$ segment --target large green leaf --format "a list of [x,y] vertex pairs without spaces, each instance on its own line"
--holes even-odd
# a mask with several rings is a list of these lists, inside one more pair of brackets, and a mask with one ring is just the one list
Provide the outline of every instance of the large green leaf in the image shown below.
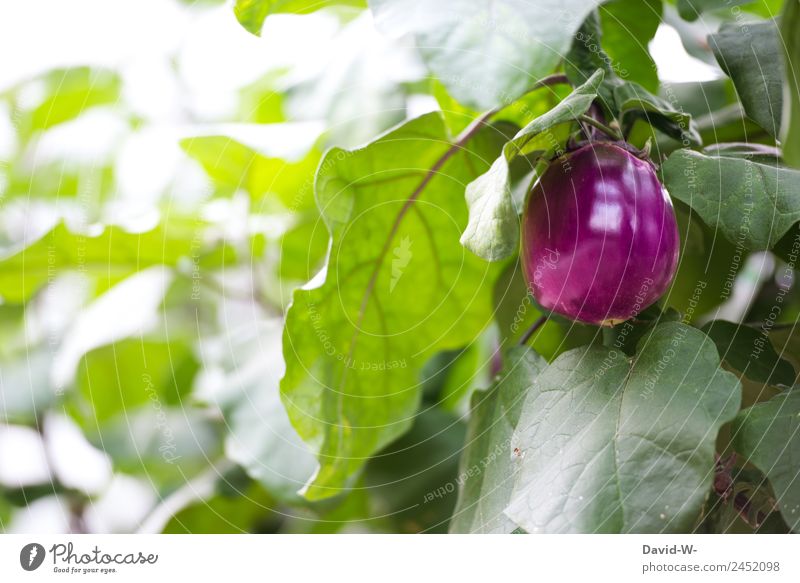
[[602,47],[612,61],[612,67],[621,78],[639,83],[651,92],[657,92],[659,83],[657,68],[648,50],[648,43],[652,40],[661,21],[662,0],[614,0],[601,6],[599,10],[602,33]]
[[692,207],[709,227],[719,228],[726,238],[749,249],[757,250],[770,249],[800,218],[800,172],[775,165],[759,163],[747,159],[721,156],[713,157],[689,150],[682,149],[673,153],[663,165],[663,177],[666,188],[672,196]]
[[320,469],[304,493],[310,499],[332,496],[347,487],[369,456],[409,429],[420,398],[419,371],[434,352],[468,345],[491,318],[490,296],[494,270],[458,245],[458,236],[467,221],[463,196],[464,185],[485,170],[503,143],[490,127],[481,132],[464,148],[451,147],[442,117],[437,113],[415,118],[356,151],[331,149],[322,160],[316,183],[316,199],[332,237],[327,268],[305,288],[296,291],[286,321],[283,346],[287,369],[281,385],[283,399],[295,428],[312,447],[320,460]]
[[366,6],[366,0],[236,0],[234,6],[234,12],[239,23],[252,34],[260,35],[265,20],[269,15],[281,13],[308,14],[320,9],[336,6],[348,6],[360,8]]
[[719,64],[733,81],[747,115],[773,136],[778,136],[781,126],[784,69],[783,64],[783,51],[775,22],[770,21],[748,24],[745,33],[739,24],[722,27],[718,33],[709,36],[709,43]]
[[733,430],[735,450],[751,463],[767,475],[774,491],[783,518],[794,531],[800,530],[800,392],[793,390],[774,397],[767,402],[757,404],[741,412],[735,420]]
[[754,381],[774,385],[793,386],[796,378],[796,372],[790,363],[779,356],[769,339],[764,333],[748,326],[742,326],[726,321],[717,320],[707,323],[702,330],[710,337],[715,344],[722,359]]
[[[488,171],[469,184],[466,189],[466,197],[469,208],[469,221],[461,239],[462,244],[478,256],[489,261],[498,261],[516,252],[519,244],[519,229],[518,214],[520,210],[514,201],[510,176],[510,165],[517,157],[528,149],[537,137],[558,125],[575,121],[577,117],[587,111],[597,95],[596,91],[603,78],[603,70],[597,70],[590,78],[552,109],[527,125],[509,142],[504,146],[502,154],[492,165]],[[558,145],[551,137],[541,141],[540,148],[546,150]]]
[[552,72],[570,47],[572,37],[586,17],[600,2],[596,0],[539,0],[535,2],[524,0],[458,0],[434,3],[424,0],[371,0],[370,5],[379,29],[390,35],[412,34],[424,61],[459,102],[479,110],[491,109],[516,97],[537,81]]
[[505,356],[505,366],[496,382],[489,390],[473,393],[471,413],[465,449],[463,453],[459,470],[460,489],[458,502],[450,526],[451,532],[512,533],[518,526],[503,513],[509,502],[514,482],[514,468],[511,457],[510,439],[520,415],[526,392],[534,378],[546,367],[546,361],[534,351],[524,347],[514,347]]
[[781,18],[780,29],[780,39],[784,52],[786,77],[784,91],[784,105],[781,137],[783,149],[783,156],[787,163],[796,168],[800,168],[800,37],[797,33],[800,28],[800,0],[786,0]]
[[91,236],[69,230],[62,222],[33,243],[0,259],[0,295],[8,302],[24,302],[41,287],[64,272],[77,272],[94,280],[102,288],[107,288],[132,274],[155,265],[175,266],[181,258],[196,256],[199,261],[205,257],[205,250],[199,248],[197,242],[199,225],[165,225],[140,233],[132,233],[115,226],[105,228],[100,234]]
[[507,515],[528,532],[683,532],[693,527],[712,483],[714,468],[714,445],[720,427],[735,417],[742,396],[736,376],[719,368],[719,359],[712,342],[700,331],[679,323],[664,323],[640,341],[638,354],[631,358],[614,349],[594,347],[580,348],[561,355],[530,384],[523,410],[511,443],[519,469]]

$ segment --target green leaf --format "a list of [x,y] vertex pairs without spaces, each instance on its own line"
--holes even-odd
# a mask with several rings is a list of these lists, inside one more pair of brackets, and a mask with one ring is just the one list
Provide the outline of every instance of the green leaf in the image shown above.
[[800,0],[786,0],[780,23],[780,36],[784,50],[786,79],[784,89],[784,105],[781,138],[783,149],[783,155],[788,164],[795,168],[800,168],[800,72],[800,35],[796,34],[800,27]]
[[181,258],[204,253],[198,250],[195,239],[199,225],[163,225],[143,233],[132,233],[115,226],[105,228],[100,234],[91,236],[70,231],[62,222],[36,241],[0,259],[0,295],[8,302],[20,303],[26,301],[40,288],[62,273],[77,272],[92,279],[102,288],[108,288],[134,273],[156,265],[175,266]]
[[502,146],[491,128],[477,134],[464,149],[450,145],[442,116],[437,113],[411,120],[360,149],[349,151],[333,148],[322,160],[316,183],[316,199],[332,238],[327,268],[303,289],[295,291],[286,322],[283,346],[287,369],[281,384],[282,397],[294,426],[318,456],[321,468],[304,492],[309,500],[333,496],[349,485],[368,457],[408,430],[420,399],[419,372],[434,352],[468,345],[491,319],[490,292],[495,270],[458,246],[458,237],[467,220],[462,196],[464,185],[485,170]]
[[455,483],[458,478],[458,458],[465,440],[465,426],[452,414],[433,407],[422,411],[415,417],[413,426],[410,431],[370,460],[364,472],[363,484],[380,516],[391,517],[391,532],[412,533],[444,533],[456,502]]
[[737,25],[723,26],[718,33],[709,36],[709,43],[720,66],[732,80],[747,115],[773,136],[778,136],[781,126],[784,69],[781,43],[778,36],[778,29],[774,21]]
[[531,384],[511,443],[519,469],[507,515],[528,532],[616,533],[623,532],[681,532],[689,530],[697,519],[712,483],[715,439],[721,426],[735,417],[742,396],[736,376],[719,368],[719,360],[712,342],[698,330],[679,323],[662,324],[640,342],[637,356],[630,359],[618,350],[595,347],[580,348],[561,355]]
[[[467,186],[466,198],[469,209],[469,221],[460,242],[478,256],[488,261],[498,261],[511,255],[517,251],[519,243],[519,226],[518,215],[520,211],[514,201],[510,176],[510,165],[517,157],[528,149],[537,137],[558,125],[571,122],[588,110],[597,95],[597,89],[603,78],[603,70],[597,70],[584,84],[577,88],[556,106],[524,127],[513,139],[504,146],[502,154],[492,165],[490,169]],[[544,139],[542,143],[545,150],[553,147],[551,140]]]
[[648,123],[672,138],[683,142],[685,146],[702,144],[702,140],[693,124],[690,115],[673,107],[669,102],[652,94],[643,87],[633,82],[625,82],[614,88],[614,98],[619,111],[621,123],[626,133],[637,119],[643,119]]
[[245,190],[250,196],[252,200],[258,202],[268,196],[275,196],[286,207],[294,211],[304,210],[313,206],[313,175],[320,158],[320,153],[315,147],[298,160],[290,161],[263,155],[246,145],[227,136],[198,136],[181,140],[181,146],[187,154],[199,162],[218,188],[221,195],[229,195],[238,190]]
[[554,70],[570,46],[573,36],[587,16],[600,2],[596,0],[541,0],[534,2],[519,0],[461,0],[434,3],[424,0],[371,0],[370,5],[378,28],[388,34],[397,36],[411,34],[424,61],[458,102],[478,110],[487,110],[511,100]]
[[664,305],[674,308],[684,315],[684,322],[691,324],[730,297],[736,277],[746,263],[749,253],[740,246],[735,245],[719,234],[717,230],[706,226],[688,206],[676,200],[675,209],[681,240],[678,270],[668,291],[664,297]]
[[615,0],[602,5],[599,9],[602,32],[602,46],[612,62],[612,67],[621,78],[638,83],[653,93],[658,90],[659,80],[656,66],[648,50],[648,43],[652,40],[661,21],[662,0]]
[[[226,482],[223,486],[233,486],[237,489],[231,493],[225,492],[213,495],[209,498],[200,500],[182,509],[174,515],[164,527],[163,534],[233,534],[274,532],[283,518],[274,510],[275,502],[263,489],[254,484],[245,484],[242,488],[237,484],[228,485]],[[231,479],[227,476],[220,476],[219,481]]]
[[234,6],[234,13],[238,21],[246,30],[255,35],[260,35],[264,22],[269,15],[281,13],[308,14],[320,9],[336,6],[347,6],[359,8],[366,7],[366,0],[236,0]]
[[0,376],[0,389],[4,397],[0,400],[0,417],[6,423],[34,424],[41,415],[56,399],[56,392],[50,382],[50,372],[52,368],[53,354],[49,346],[40,346],[35,348],[26,347],[22,350],[14,351],[18,354],[0,356],[0,368],[3,372]]
[[26,137],[35,131],[44,130],[76,118],[91,107],[114,104],[120,99],[121,81],[117,74],[108,70],[85,67],[52,70],[45,75],[12,90],[12,97],[15,91],[23,90],[31,83],[42,84],[41,91],[45,98],[30,109],[18,106],[14,118],[21,134]]
[[682,18],[691,21],[696,20],[704,12],[727,8],[727,9],[752,2],[752,0],[677,0],[677,6],[678,12]]
[[328,244],[328,231],[315,209],[297,215],[295,224],[280,238],[280,262],[278,268],[281,278],[306,282],[318,271],[324,260]]
[[125,340],[93,350],[85,355],[79,368],[77,387],[88,408],[86,422],[90,424],[101,424],[113,419],[123,417],[129,412],[145,405],[161,408],[167,406],[179,406],[190,390],[198,365],[189,346],[181,342],[155,342],[139,338]]
[[702,329],[714,342],[722,359],[754,381],[774,385],[793,386],[796,378],[796,373],[792,365],[777,354],[768,337],[760,331],[747,326],[742,326],[729,322],[717,320],[705,324]]
[[800,392],[793,390],[774,397],[767,402],[757,404],[741,412],[736,418],[732,429],[734,449],[750,463],[766,474],[771,484],[783,518],[794,531],[800,530]]
[[514,482],[514,469],[511,457],[510,439],[520,415],[526,392],[540,372],[546,367],[546,361],[534,351],[524,347],[514,347],[506,354],[504,369],[490,390],[473,393],[472,407],[465,448],[463,452],[459,469],[460,488],[458,501],[450,526],[450,531],[458,533],[512,533],[518,526],[503,513],[509,503]]
[[226,334],[223,343],[228,349],[221,353],[222,361],[212,364],[208,376],[219,384],[214,392],[216,399],[222,400],[223,413],[229,430],[225,443],[226,456],[244,468],[249,476],[258,481],[271,495],[284,502],[296,504],[302,502],[297,493],[316,469],[317,463],[313,454],[291,425],[286,411],[280,399],[279,384],[285,368],[279,353],[282,328],[281,321],[265,321]]
[[754,162],[743,158],[711,157],[687,149],[675,151],[662,166],[664,184],[671,195],[694,209],[708,226],[719,229],[728,240],[753,250],[762,250],[772,248],[794,223],[800,220],[800,172],[793,170]]
[[279,397],[278,383],[271,386],[254,386],[234,409],[230,416],[230,434],[226,440],[226,456],[246,469],[249,475],[260,482],[269,493],[282,500],[297,503],[297,493],[316,469],[317,462],[307,445],[301,441],[288,419],[285,409]]

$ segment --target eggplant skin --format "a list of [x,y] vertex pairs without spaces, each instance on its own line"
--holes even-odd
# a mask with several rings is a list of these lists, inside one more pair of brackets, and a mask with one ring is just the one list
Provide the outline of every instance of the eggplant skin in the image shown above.
[[659,181],[652,163],[611,142],[593,142],[552,161],[529,195],[522,221],[522,263],[531,294],[542,307],[576,321],[603,326],[611,326],[631,318],[658,300],[668,288],[676,272],[679,256],[679,232],[670,196]]

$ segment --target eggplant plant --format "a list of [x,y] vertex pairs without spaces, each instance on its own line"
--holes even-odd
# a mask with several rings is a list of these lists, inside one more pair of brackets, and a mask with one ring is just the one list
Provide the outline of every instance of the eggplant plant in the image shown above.
[[[14,531],[15,516],[40,497],[68,500],[68,530],[104,530],[93,503],[120,481],[132,480],[150,494],[141,519],[117,530],[184,532],[704,533],[800,531],[800,331],[800,155],[800,2],[796,0],[530,0],[325,0],[234,0],[232,9],[246,47],[293,41],[281,28],[295,26],[320,45],[320,67],[283,63],[238,92],[225,116],[204,118],[202,98],[188,99],[162,136],[191,125],[170,151],[193,173],[169,177],[150,212],[119,218],[119,209],[147,197],[123,196],[127,165],[30,164],[60,128],[112,109],[125,120],[120,129],[140,137],[154,121],[138,111],[129,70],[56,69],[0,92],[10,131],[9,163],[0,165],[0,320],[0,423],[40,444],[63,419],[107,458],[105,485],[85,487],[51,467],[30,483],[0,484],[0,528]],[[662,40],[705,77],[675,82]],[[170,66],[185,75],[193,60],[172,55]],[[110,150],[148,150],[132,140]],[[174,94],[192,89],[178,74]],[[179,190],[201,182],[194,200]],[[33,227],[32,212],[48,219]]]

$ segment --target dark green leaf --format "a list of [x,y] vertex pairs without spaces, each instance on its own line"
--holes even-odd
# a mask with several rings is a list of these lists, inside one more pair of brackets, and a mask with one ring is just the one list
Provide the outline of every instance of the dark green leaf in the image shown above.
[[569,48],[574,34],[586,17],[600,2],[596,0],[540,0],[536,2],[521,0],[500,0],[488,3],[483,0],[461,0],[433,3],[426,0],[371,0],[370,4],[378,29],[392,35],[412,34],[424,61],[457,101],[478,110],[486,110],[514,99],[534,83],[552,72]]
[[767,475],[774,491],[782,516],[793,530],[800,530],[800,391],[793,390],[774,397],[770,401],[757,404],[741,412],[734,421],[733,432],[735,450],[751,463]]
[[796,373],[791,364],[779,356],[766,335],[755,329],[747,326],[742,326],[726,321],[716,320],[706,324],[702,329],[714,342],[722,359],[754,381],[775,385],[781,385],[790,387],[794,385]]
[[321,468],[304,492],[310,500],[333,496],[349,485],[368,457],[408,430],[420,399],[419,372],[434,352],[468,345],[491,318],[490,293],[494,270],[458,245],[457,237],[467,222],[462,189],[500,152],[501,142],[491,128],[479,133],[464,149],[452,150],[441,114],[429,114],[404,124],[363,148],[351,151],[332,148],[322,160],[316,183],[316,199],[332,237],[327,268],[305,288],[295,292],[286,323],[283,346],[287,369],[280,388],[293,425],[317,454]]
[[512,533],[518,526],[505,515],[504,511],[509,502],[514,482],[514,468],[512,464],[510,442],[513,431],[519,418],[526,393],[536,377],[546,367],[546,361],[532,350],[524,347],[515,347],[506,354],[504,369],[490,390],[473,393],[472,407],[465,449],[462,455],[458,478],[460,486],[458,503],[450,525],[451,532]]
[[575,35],[569,51],[564,58],[564,70],[571,84],[578,86],[586,83],[593,74],[599,69],[604,73],[602,81],[598,84],[596,91],[599,103],[607,117],[612,118],[618,116],[614,98],[614,88],[622,82],[617,74],[618,64],[614,63],[605,51],[601,44],[602,38],[602,29],[598,11],[593,11],[587,18]]
[[370,460],[364,472],[364,486],[379,514],[391,517],[393,532],[412,533],[445,533],[456,502],[455,483],[458,478],[458,457],[464,443],[465,427],[456,416],[436,408],[430,408],[418,414],[410,431]]
[[652,40],[661,21],[662,0],[614,0],[601,6],[599,10],[602,32],[602,46],[612,63],[613,70],[623,79],[636,82],[652,92],[657,92],[659,83],[657,68],[648,51],[648,43]]
[[735,416],[740,404],[740,386],[735,376],[719,368],[719,359],[712,342],[698,330],[679,323],[662,324],[640,342],[638,355],[630,359],[618,350],[596,347],[580,348],[561,355],[531,385],[511,443],[519,469],[507,515],[528,532],[566,532],[585,533],[608,532],[681,532],[690,529],[698,518],[713,478],[715,440],[720,427]]
[[558,125],[572,122],[587,111],[597,95],[596,91],[603,78],[603,71],[597,70],[586,83],[576,89],[555,107],[526,126],[509,142],[504,146],[502,155],[493,163],[490,169],[467,186],[466,198],[469,209],[469,222],[461,238],[462,244],[478,256],[489,261],[498,261],[516,252],[519,244],[519,226],[518,215],[520,211],[513,198],[510,177],[510,164],[521,154],[536,144],[545,150],[561,146],[547,132]]
[[747,115],[773,136],[778,136],[781,126],[784,71],[782,49],[779,41],[776,23],[771,21],[744,25],[733,25],[725,26],[717,33],[709,36],[709,43],[719,64],[733,81]]
[[643,87],[633,82],[625,82],[618,85],[614,91],[614,98],[619,111],[622,126],[626,132],[636,119],[644,119],[649,124],[671,137],[684,143],[685,146],[701,144],[701,140],[689,114],[677,109],[667,101],[657,96],[652,94]]
[[780,40],[784,50],[786,78],[784,92],[784,108],[781,134],[784,158],[793,168],[800,168],[800,72],[800,36],[797,31],[800,30],[800,0],[785,0],[780,23]]
[[682,149],[673,153],[662,166],[664,183],[670,194],[693,208],[710,228],[719,228],[728,240],[753,250],[770,249],[800,218],[800,172],[739,158],[711,157],[690,150]]

